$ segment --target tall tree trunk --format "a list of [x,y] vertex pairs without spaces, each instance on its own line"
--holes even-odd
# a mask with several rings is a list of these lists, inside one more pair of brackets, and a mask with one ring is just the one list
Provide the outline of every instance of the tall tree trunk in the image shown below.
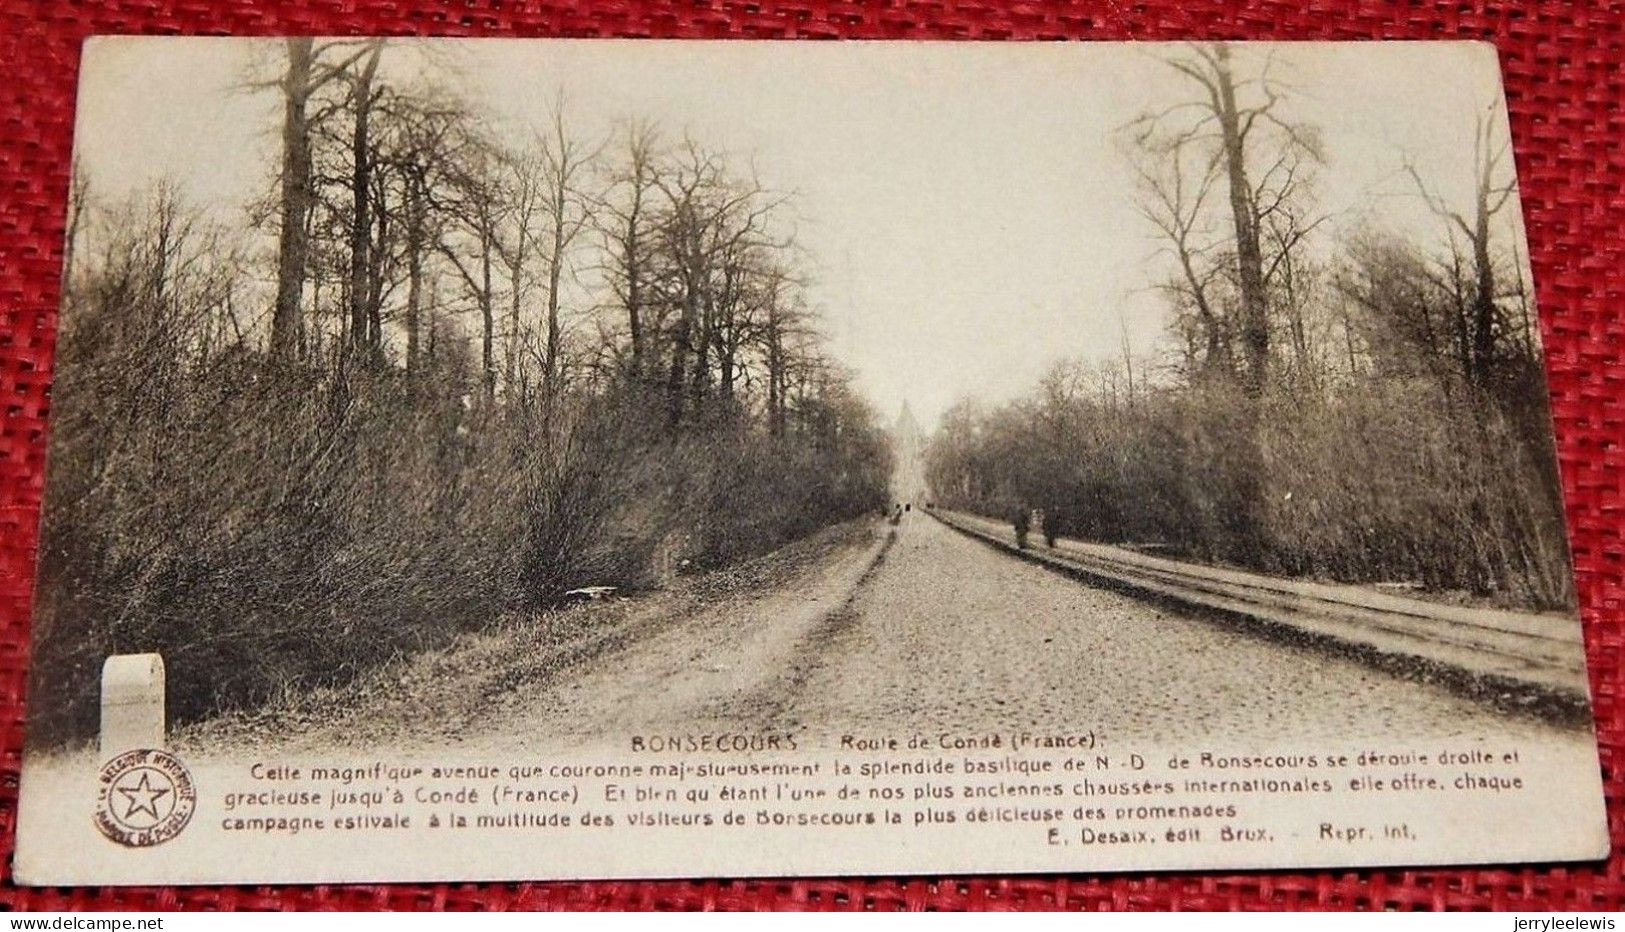
[[1496,334],[1495,275],[1489,249],[1488,177],[1480,181],[1477,203],[1473,241],[1475,273],[1475,290],[1473,298],[1473,334],[1471,375],[1473,383],[1480,389],[1488,388],[1491,381]]
[[682,422],[684,411],[684,378],[688,353],[690,346],[695,315],[693,294],[690,290],[685,296],[677,327],[672,339],[671,356],[666,388],[667,398],[667,413],[670,426],[675,427]]
[[1234,498],[1224,506],[1229,539],[1221,556],[1231,559],[1250,559],[1257,564],[1268,565],[1268,544],[1264,533],[1265,511],[1263,500],[1264,459],[1261,399],[1269,383],[1270,335],[1259,228],[1246,161],[1246,138],[1238,106],[1229,45],[1217,43],[1214,61],[1217,111],[1236,243],[1237,276],[1240,294],[1239,335],[1245,362],[1241,386],[1252,410],[1246,414],[1247,425],[1234,440],[1238,447],[1233,455],[1240,464],[1232,493]]
[[719,365],[720,375],[719,388],[725,409],[734,399],[735,380],[737,375],[736,358],[736,346],[729,342],[722,345],[719,352]]
[[626,306],[632,357],[632,373],[634,382],[641,383],[645,376],[645,341],[642,324],[642,287],[641,262],[638,256],[638,214],[640,209],[641,191],[635,193],[633,206],[628,219],[625,243],[627,253],[625,261],[626,281]]
[[482,318],[482,350],[483,384],[485,400],[489,403],[494,401],[497,375],[494,353],[494,302],[492,286],[492,262],[493,236],[488,216],[486,217],[481,230],[481,280],[480,303]]
[[767,357],[768,379],[768,415],[770,436],[782,437],[784,433],[783,393],[782,386],[783,376],[781,355],[775,327],[769,338]]
[[382,310],[385,282],[385,260],[390,250],[391,228],[390,224],[391,210],[386,197],[386,189],[381,183],[374,195],[375,199],[376,236],[370,249],[368,271],[369,290],[367,303],[368,321],[368,341],[373,354],[381,360],[383,343],[382,328]]
[[766,310],[766,318],[763,330],[763,348],[767,373],[767,414],[769,435],[775,437],[782,437],[784,432],[782,404],[783,357],[781,327],[777,294],[770,297]]
[[559,316],[560,310],[560,295],[565,243],[565,212],[564,199],[566,193],[564,172],[560,170],[553,193],[554,199],[552,210],[552,249],[548,266],[547,313],[547,342],[545,350],[545,372],[546,398],[555,396],[559,372],[558,362],[560,353],[561,330]]
[[740,298],[740,280],[745,274],[740,268],[737,260],[731,261],[725,259],[722,288],[718,308],[716,347],[719,379],[718,387],[724,413],[731,412],[737,371],[737,353],[739,345],[739,334],[737,328],[737,311]]
[[1224,150],[1231,211],[1235,231],[1238,280],[1240,291],[1240,333],[1247,364],[1242,383],[1249,396],[1258,397],[1267,385],[1269,362],[1269,328],[1261,246],[1246,163],[1245,140],[1236,98],[1235,82],[1230,67],[1230,50],[1227,44],[1219,43],[1215,51],[1215,73],[1218,96],[1217,114]]
[[290,38],[286,40],[287,65],[281,85],[284,105],[282,136],[281,192],[277,290],[273,314],[270,346],[272,358],[291,361],[298,353],[301,319],[300,305],[308,255],[307,220],[313,201],[309,128],[306,110],[312,82],[312,73],[315,59],[314,40],[310,38]]
[[409,177],[407,185],[406,222],[406,254],[408,277],[405,316],[406,332],[406,369],[409,374],[416,374],[419,364],[422,293],[422,252],[424,247],[423,210],[422,196],[417,179]]
[[692,341],[694,358],[690,376],[691,408],[697,414],[704,409],[709,382],[712,345],[715,339],[715,304],[707,289],[700,307],[698,337]]
[[65,293],[72,284],[77,242],[85,210],[89,197],[89,180],[76,161],[72,168],[70,186],[69,215],[64,239],[63,264],[61,287]]
[[683,298],[676,332],[674,336],[666,389],[669,422],[674,428],[682,421],[685,409],[685,380],[688,353],[697,351],[695,336],[699,305],[697,261],[693,254],[694,248],[689,242],[692,217],[680,221],[685,230],[680,239],[679,258],[682,265],[683,280],[682,285]]
[[352,141],[352,216],[349,232],[350,262],[350,329],[352,346],[359,351],[370,346],[370,315],[368,307],[368,271],[370,267],[371,203],[371,174],[370,119],[372,104],[373,85],[382,49],[382,45],[374,45],[365,64],[352,80],[354,119]]
[[520,327],[522,296],[520,277],[523,273],[523,245],[516,250],[514,261],[505,262],[510,282],[508,317],[504,357],[504,381],[508,391],[516,390],[523,378],[518,366],[521,342]]

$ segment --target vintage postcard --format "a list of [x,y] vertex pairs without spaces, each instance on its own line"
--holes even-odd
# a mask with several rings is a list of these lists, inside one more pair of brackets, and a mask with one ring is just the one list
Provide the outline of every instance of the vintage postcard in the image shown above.
[[1021,44],[106,38],[85,47],[53,399],[15,873],[24,884],[282,882],[1210,869],[1586,860],[1607,853],[1600,774],[1508,123],[1494,48],[1476,43]]

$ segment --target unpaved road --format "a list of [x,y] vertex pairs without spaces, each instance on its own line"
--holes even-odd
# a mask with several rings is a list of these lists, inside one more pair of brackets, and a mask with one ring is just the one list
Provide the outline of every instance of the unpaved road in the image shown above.
[[332,743],[479,749],[569,745],[632,735],[791,732],[825,740],[844,734],[1097,730],[1102,735],[1153,744],[1265,741],[1273,745],[1341,739],[1430,739],[1492,735],[1513,741],[1590,741],[1585,732],[1504,715],[1432,685],[1409,681],[1336,656],[1163,610],[1126,596],[1093,588],[1001,553],[915,511],[897,527],[858,524],[796,548],[769,569],[746,570],[744,584],[715,597],[662,596],[578,613],[570,629],[544,642],[522,628],[483,636],[437,657],[421,658],[349,694],[320,699],[347,710],[338,722],[320,713],[280,715],[251,729],[261,739],[323,747]]
[[1108,735],[1186,746],[1215,739],[1286,743],[1334,738],[1553,734],[1569,730],[1504,716],[1437,686],[1412,682],[1315,649],[1291,645],[1221,623],[1186,616],[1113,592],[1097,589],[987,547],[922,514],[908,520],[884,564],[854,600],[851,618],[827,649],[827,658],[807,680],[797,704],[805,725],[826,728],[921,731],[1093,727]]

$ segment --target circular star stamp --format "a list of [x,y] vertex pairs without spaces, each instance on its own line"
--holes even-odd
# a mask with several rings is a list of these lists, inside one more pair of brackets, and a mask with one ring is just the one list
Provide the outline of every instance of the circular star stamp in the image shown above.
[[196,788],[190,773],[177,757],[162,749],[137,749],[122,753],[106,762],[100,772],[95,822],[102,834],[116,843],[130,847],[148,847],[160,844],[178,835],[190,821],[196,806]]

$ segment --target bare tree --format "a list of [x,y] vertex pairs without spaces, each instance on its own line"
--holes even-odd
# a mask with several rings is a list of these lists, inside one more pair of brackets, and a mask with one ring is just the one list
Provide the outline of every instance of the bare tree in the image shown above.
[[537,225],[544,210],[547,185],[541,158],[527,151],[514,151],[500,154],[498,188],[501,197],[502,211],[496,245],[509,282],[509,302],[504,351],[504,380],[510,392],[525,380],[521,364],[525,328],[521,312],[531,284],[530,266],[536,252],[538,233]]
[[[83,391],[54,410],[71,499],[54,523],[42,579],[72,580],[74,607],[49,619],[81,626],[43,665],[65,688],[47,701],[50,722],[81,721],[95,684],[83,677],[106,653],[128,647],[190,651],[181,694],[212,698],[173,708],[178,721],[253,702],[290,682],[329,682],[507,616],[514,608],[548,605],[586,578],[629,589],[660,582],[673,566],[713,567],[776,548],[815,528],[872,511],[884,494],[889,461],[884,436],[823,349],[797,285],[796,255],[768,237],[773,203],[698,144],[669,162],[649,132],[634,130],[614,167],[567,127],[562,105],[540,126],[472,114],[431,54],[387,52],[380,40],[293,40],[276,45],[283,107],[279,182],[247,215],[251,226],[281,224],[269,269],[251,270],[246,246],[168,187],[123,210],[87,206],[85,184],[76,185],[60,366]],[[677,415],[670,429],[625,374],[655,382],[670,346]],[[604,231],[607,275],[575,277],[590,230]],[[274,274],[278,296],[268,315],[239,314],[238,299]],[[615,308],[612,326],[577,330],[575,305]],[[260,351],[253,321],[270,317],[269,352]],[[546,406],[530,405],[531,384],[544,386]],[[728,418],[686,417],[726,406]],[[245,651],[268,660],[245,668]]]
[[[384,46],[384,39],[367,41],[356,68],[350,75],[350,109],[352,114],[349,237],[349,278],[350,348],[359,353],[365,352],[376,353],[380,346],[381,334],[374,326],[378,309],[368,301],[373,292],[370,273],[374,259],[371,248],[374,191],[372,178],[374,155],[371,133],[372,116],[382,90],[375,84]],[[381,220],[388,215],[379,210],[378,216]]]
[[562,330],[560,318],[561,289],[570,251],[583,231],[592,220],[592,205],[597,199],[581,190],[584,179],[602,146],[587,147],[567,133],[563,95],[555,101],[547,133],[539,137],[540,175],[543,187],[541,204],[549,248],[546,261],[546,337],[543,368],[544,387],[550,397],[556,393],[560,374],[560,355],[562,347]]
[[685,409],[699,414],[710,392],[714,374],[719,382],[731,381],[732,373],[713,371],[713,365],[735,365],[738,358],[724,358],[743,343],[722,336],[740,322],[739,313],[749,259],[757,249],[780,250],[789,244],[775,242],[767,235],[767,218],[785,202],[783,197],[768,197],[757,179],[737,177],[728,172],[721,157],[688,141],[656,181],[666,200],[661,242],[674,271],[670,285],[679,313],[673,336],[667,386],[669,416],[673,424],[681,420]]
[[669,343],[670,355],[665,388],[668,420],[675,427],[685,414],[685,378],[690,354],[702,364],[706,339],[701,331],[703,295],[707,273],[707,233],[722,209],[710,202],[723,183],[721,162],[688,140],[669,170],[656,176],[656,183],[665,197],[665,214],[661,227],[662,246],[673,266],[672,287],[678,314]]
[[91,195],[91,180],[76,157],[71,166],[68,216],[64,239],[62,285],[65,290],[72,286],[75,254]]
[[[1160,134],[1163,138],[1155,145],[1166,152],[1179,152],[1191,144],[1207,150],[1226,182],[1233,252],[1232,265],[1238,299],[1235,329],[1243,354],[1242,386],[1251,397],[1258,397],[1267,388],[1271,355],[1271,328],[1268,281],[1285,257],[1319,221],[1291,222],[1277,242],[1285,248],[1268,260],[1265,250],[1265,227],[1279,221],[1302,190],[1302,167],[1322,157],[1318,135],[1312,127],[1286,121],[1277,111],[1284,95],[1283,86],[1270,75],[1271,62],[1266,60],[1253,78],[1237,76],[1230,44],[1189,44],[1189,55],[1168,59],[1168,65],[1198,86],[1198,97],[1153,114],[1146,114],[1133,124],[1143,145]],[[1270,144],[1260,141],[1260,131],[1267,126],[1278,137]],[[1205,184],[1196,182],[1196,190],[1205,193]]]
[[406,300],[402,315],[406,339],[405,363],[408,373],[415,373],[421,363],[426,285],[431,257],[441,248],[450,203],[455,195],[456,165],[468,136],[463,131],[466,115],[460,103],[432,93],[398,94],[389,102],[386,139],[382,140],[379,162],[395,183],[400,210],[401,256],[406,268]]
[[651,294],[660,288],[660,270],[656,262],[656,199],[659,189],[658,135],[652,123],[634,122],[625,127],[617,164],[610,170],[608,190],[597,206],[598,226],[606,258],[602,267],[607,281],[625,312],[631,359],[631,377],[640,384],[650,375],[657,327],[651,327],[650,311],[657,309]]
[[798,337],[804,335],[808,312],[797,296],[792,293],[787,275],[780,270],[772,270],[763,283],[763,322],[760,333],[767,383],[767,399],[768,429],[771,436],[783,437],[786,430],[790,372],[792,365],[792,353]]
[[[1476,115],[1472,159],[1473,196],[1471,208],[1465,212],[1455,209],[1425,181],[1410,158],[1404,167],[1427,206],[1450,226],[1452,255],[1457,257],[1455,232],[1465,237],[1471,264],[1469,293],[1465,297],[1461,326],[1466,375],[1472,385],[1488,387],[1502,340],[1508,335],[1498,304],[1496,264],[1492,255],[1492,225],[1495,217],[1506,207],[1517,188],[1509,159],[1509,140],[1497,118],[1502,106],[1498,98]],[[1517,287],[1523,287],[1520,274]]]
[[1166,139],[1149,133],[1137,136],[1131,158],[1140,183],[1139,210],[1166,241],[1178,270],[1164,282],[1163,290],[1172,296],[1176,308],[1187,307],[1195,313],[1193,332],[1201,350],[1199,367],[1204,374],[1232,374],[1230,321],[1214,297],[1214,282],[1224,271],[1215,254],[1223,243],[1208,227],[1207,210],[1220,173],[1220,163],[1212,152],[1204,152],[1187,138]]
[[301,323],[301,295],[305,279],[309,248],[308,223],[315,201],[312,174],[311,129],[313,117],[308,108],[314,95],[331,81],[348,73],[348,69],[371,50],[370,44],[339,41],[318,44],[311,37],[286,38],[286,67],[278,83],[283,102],[279,227],[277,257],[277,292],[272,316],[271,351],[274,358],[290,359],[299,351]]
[[472,136],[455,168],[453,180],[456,194],[446,202],[448,213],[462,236],[438,243],[441,253],[457,273],[480,314],[481,371],[482,394],[488,404],[495,400],[498,371],[495,357],[496,299],[493,269],[497,251],[499,227],[503,211],[499,201],[500,181],[497,167],[499,156],[494,142]]

